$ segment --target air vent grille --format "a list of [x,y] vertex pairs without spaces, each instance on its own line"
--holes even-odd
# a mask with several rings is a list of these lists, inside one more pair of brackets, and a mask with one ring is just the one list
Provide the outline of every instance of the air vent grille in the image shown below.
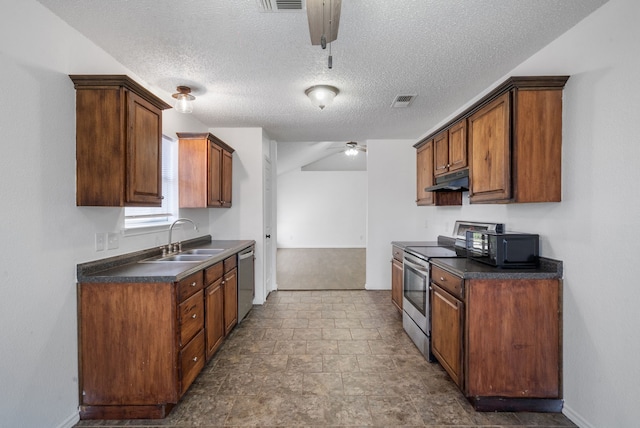
[[304,10],[304,0],[257,0],[259,8],[261,12],[279,12],[296,11],[300,11]]
[[402,95],[397,95],[392,103],[391,107],[394,108],[399,108],[408,107],[410,106],[417,95],[417,94],[406,94]]

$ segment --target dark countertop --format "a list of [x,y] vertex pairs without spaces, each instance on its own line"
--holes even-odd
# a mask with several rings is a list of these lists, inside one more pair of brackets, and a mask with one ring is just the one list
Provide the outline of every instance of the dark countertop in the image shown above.
[[101,283],[134,282],[142,283],[157,282],[171,282],[178,281],[190,275],[216,263],[255,244],[255,240],[212,240],[210,235],[183,242],[183,251],[194,248],[219,248],[225,250],[208,259],[199,263],[189,262],[139,263],[141,260],[161,256],[158,248],[144,250],[104,259],[83,263],[77,265],[77,282],[82,283]]
[[391,244],[403,250],[408,247],[413,247],[436,246],[438,245],[443,246],[452,246],[454,243],[454,239],[449,237],[442,236],[438,236],[437,241],[392,241]]
[[432,265],[437,266],[461,277],[465,279],[558,279],[563,277],[563,265],[561,261],[540,257],[540,264],[539,268],[533,269],[517,269],[508,268],[502,269],[468,259],[469,258],[433,258],[429,260]]

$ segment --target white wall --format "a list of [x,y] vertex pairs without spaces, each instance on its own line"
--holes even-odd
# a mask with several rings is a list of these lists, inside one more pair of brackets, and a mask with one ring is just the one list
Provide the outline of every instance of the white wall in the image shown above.
[[232,200],[232,207],[227,209],[209,209],[211,233],[214,239],[252,239],[256,241],[255,278],[256,293],[254,303],[261,304],[265,301],[266,295],[263,277],[264,263],[263,216],[263,159],[270,154],[261,128],[214,128],[209,131],[234,148],[233,165]]
[[278,230],[278,248],[364,248],[366,243],[367,187],[367,171],[305,171],[295,170],[278,176],[277,220]]
[[[409,234],[397,231],[399,222],[416,223],[414,239],[433,238],[439,234],[451,235],[451,227],[455,219],[503,221],[508,229],[540,233],[542,255],[564,260],[564,411],[579,427],[636,427],[640,418],[637,394],[640,383],[640,365],[636,362],[640,351],[640,319],[638,315],[640,266],[635,260],[634,242],[640,217],[640,202],[636,186],[640,181],[640,139],[637,128],[640,111],[640,57],[638,53],[640,2],[633,0],[612,0],[572,29],[512,71],[504,75],[567,74],[571,76],[564,90],[563,157],[563,202],[557,203],[499,205],[468,205],[456,208],[407,207],[409,195],[393,196],[392,189],[414,189],[415,175],[402,172],[399,167],[415,161],[414,155],[390,160],[391,142],[369,142],[369,245],[367,253],[367,288],[389,287],[389,241],[410,238]],[[399,212],[381,202],[381,198],[390,195]],[[396,178],[391,171],[384,171],[385,162],[391,162],[390,168],[404,175]],[[425,219],[429,222],[426,231],[420,223]]]
[[[6,16],[0,29],[0,90],[5,96],[5,102],[0,103],[0,132],[3,152],[0,158],[0,187],[2,220],[0,224],[0,291],[2,295],[0,308],[0,427],[71,427],[78,419],[78,374],[75,270],[78,263],[151,247],[166,240],[167,232],[125,237],[121,236],[119,250],[94,252],[94,236],[96,232],[121,232],[123,208],[75,207],[75,89],[67,74],[126,74],[144,84],[121,65],[33,0],[0,0],[0,8]],[[165,134],[180,128],[196,131],[203,130],[203,125],[172,112],[165,112]],[[206,213],[197,220],[202,224],[200,234],[208,234],[208,217]],[[170,99],[170,94],[162,94],[164,100]],[[150,87],[155,94],[162,95],[157,89]]]

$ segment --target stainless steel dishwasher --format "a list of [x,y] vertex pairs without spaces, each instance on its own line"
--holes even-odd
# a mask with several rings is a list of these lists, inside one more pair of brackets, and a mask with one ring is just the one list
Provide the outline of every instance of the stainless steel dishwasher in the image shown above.
[[254,259],[254,245],[243,250],[238,253],[238,323],[241,322],[252,308],[254,296],[255,296]]

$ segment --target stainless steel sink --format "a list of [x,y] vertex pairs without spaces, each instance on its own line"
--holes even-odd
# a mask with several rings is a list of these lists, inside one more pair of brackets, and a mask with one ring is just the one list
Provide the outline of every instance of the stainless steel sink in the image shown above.
[[210,254],[187,254],[181,253],[160,258],[143,260],[142,259],[141,263],[155,263],[176,262],[180,262],[199,263],[205,261],[213,256]]
[[203,255],[207,255],[210,256],[218,254],[222,252],[226,250],[224,249],[204,248],[201,248],[197,249],[192,249],[183,251],[181,254]]

